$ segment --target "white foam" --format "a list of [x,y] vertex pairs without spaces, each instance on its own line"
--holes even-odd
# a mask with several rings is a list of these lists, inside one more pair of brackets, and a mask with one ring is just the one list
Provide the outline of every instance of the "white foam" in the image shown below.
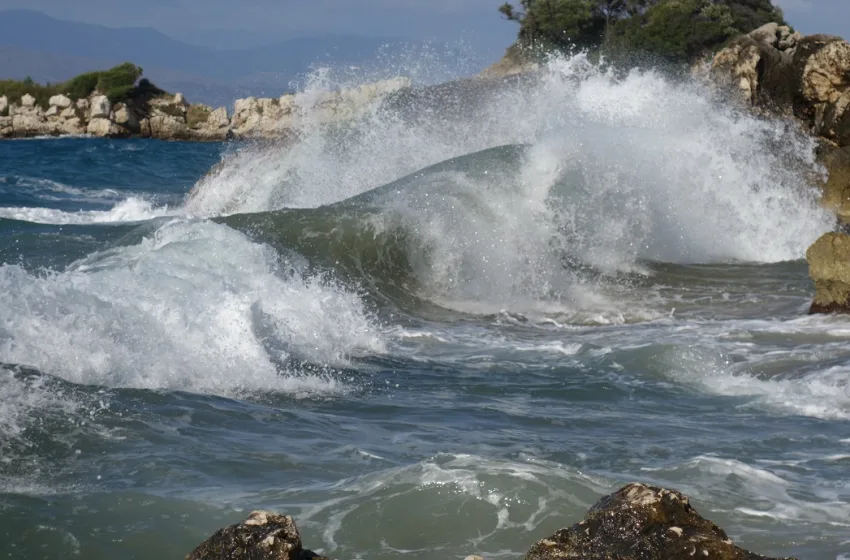
[[[714,99],[705,84],[673,82],[654,72],[632,72],[620,78],[578,57],[551,60],[542,74],[524,86],[502,88],[465,107],[420,108],[415,120],[388,106],[376,107],[344,130],[316,125],[307,115],[294,123],[299,138],[286,144],[244,147],[227,155],[220,166],[197,184],[184,209],[191,215],[204,216],[331,204],[379,186],[435,163],[497,145],[526,143],[533,146],[514,176],[473,178],[464,173],[426,176],[411,190],[432,195],[426,200],[404,193],[386,207],[419,236],[411,251],[416,275],[432,301],[465,312],[532,311],[536,301],[565,309],[583,321],[613,324],[632,321],[619,305],[599,313],[594,287],[577,288],[574,276],[566,273],[560,258],[565,252],[608,272],[640,272],[640,259],[685,263],[743,260],[769,263],[802,258],[807,247],[832,224],[832,216],[816,204],[816,189],[807,186],[814,166],[813,142],[782,123],[757,118]],[[630,304],[628,312],[644,318],[649,311]]]
[[[759,377],[746,369],[737,369],[722,355],[716,351],[695,345],[690,347],[675,346],[663,358],[668,367],[664,373],[677,380],[698,386],[702,390],[714,394],[750,398],[751,403],[766,408],[782,412],[827,419],[850,419],[850,364],[823,368],[816,371],[793,377]],[[787,351],[777,352],[774,358],[781,359],[787,357]]]
[[[715,504],[722,504],[746,515],[773,519],[785,522],[825,523],[835,526],[850,526],[847,521],[850,517],[850,505],[840,499],[839,493],[827,487],[806,487],[806,492],[816,494],[817,500],[798,499],[795,495],[797,489],[795,483],[767,469],[754,466],[738,460],[712,456],[699,456],[677,466],[643,468],[649,472],[675,474],[676,484],[694,499],[703,494]],[[758,507],[738,506],[736,503],[758,503]],[[730,485],[730,479],[739,480]]]
[[33,275],[16,266],[0,266],[0,361],[27,364],[75,383],[158,389],[175,389],[224,394],[256,390],[330,393],[346,390],[346,384],[331,374],[287,375],[280,366],[292,358],[326,366],[344,366],[351,357],[383,351],[382,336],[356,295],[322,278],[301,275],[297,269],[284,264],[270,248],[250,242],[244,235],[217,224],[173,221],[135,247],[124,247],[92,255],[63,272],[44,276]]
[[0,207],[0,218],[4,218],[38,223],[63,225],[76,224],[88,224],[144,221],[159,217],[173,215],[177,212],[167,207],[156,207],[150,202],[134,197],[130,197],[108,210],[93,210],[70,212],[55,209],[35,207]]

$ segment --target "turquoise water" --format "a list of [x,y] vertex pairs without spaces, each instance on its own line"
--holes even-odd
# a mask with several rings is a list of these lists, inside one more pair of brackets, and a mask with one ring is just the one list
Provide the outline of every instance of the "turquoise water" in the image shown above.
[[[206,145],[84,139],[13,141],[0,144],[0,469],[0,556],[11,558],[180,558],[215,530],[263,507],[295,515],[308,546],[336,558],[519,558],[534,541],[578,520],[598,497],[634,480],[678,488],[743,546],[764,554],[845,559],[850,551],[850,385],[850,323],[846,318],[805,316],[813,292],[802,253],[831,223],[806,188],[811,148],[805,139],[786,140],[776,153],[754,149],[782,136],[780,127],[721,109],[697,89],[643,74],[618,81],[563,60],[532,88],[504,92],[469,110],[470,121],[441,120],[428,113],[410,122],[381,107],[345,131],[309,128],[295,145]],[[607,95],[630,102],[603,105]]]

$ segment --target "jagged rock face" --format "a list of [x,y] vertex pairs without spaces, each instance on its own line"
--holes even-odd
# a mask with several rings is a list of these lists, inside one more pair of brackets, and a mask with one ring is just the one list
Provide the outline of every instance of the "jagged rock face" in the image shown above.
[[828,180],[823,186],[822,204],[835,211],[841,221],[850,224],[850,146],[827,150],[820,160],[828,172]]
[[284,516],[262,511],[254,511],[245,522],[219,530],[187,556],[185,560],[307,560],[311,559],[323,560],[314,553],[303,549],[300,535],[293,519],[289,516]]
[[102,118],[107,118],[110,116],[111,108],[111,104],[106,96],[100,95],[92,98],[90,104],[90,111],[89,118],[92,120]]
[[122,131],[113,121],[108,118],[101,118],[92,118],[88,123],[86,130],[87,134],[100,137],[106,137],[121,136]]
[[723,530],[713,523],[701,517],[690,504],[687,497],[678,492],[641,484],[630,484],[617,492],[603,498],[592,507],[583,521],[535,544],[526,556],[526,560],[561,560],[567,558],[586,560],[678,560],[689,558],[709,558],[717,560],[771,560],[766,557],[746,551],[734,545]]
[[60,109],[66,109],[71,107],[72,103],[71,99],[64,95],[60,95],[52,96],[49,100],[49,105],[52,107],[56,107]]
[[35,97],[24,95],[25,103],[11,105],[4,96],[0,100],[0,137],[20,137],[87,133],[98,137],[152,137],[168,140],[223,141],[231,137],[256,138],[273,138],[286,137],[292,131],[295,117],[302,118],[309,125],[317,125],[357,118],[379,98],[412,87],[409,78],[395,78],[340,91],[319,93],[312,95],[285,95],[279,98],[252,98],[237,100],[233,119],[229,118],[226,109],[189,104],[182,94],[118,103],[113,107],[108,98],[100,94],[74,101],[64,95],[52,96],[47,112],[35,104]]
[[850,313],[850,235],[842,233],[831,232],[824,235],[815,242],[808,250],[806,255],[809,266],[810,275],[815,284],[816,292],[814,301],[810,309],[810,313]]
[[838,37],[822,35],[803,37],[790,31],[787,27],[769,24],[757,30],[733,40],[713,58],[711,74],[717,83],[734,91],[748,104],[777,113],[792,115],[802,120],[813,133],[835,142],[841,146],[850,145],[850,112],[846,111],[850,103],[850,44]]
[[503,57],[494,64],[482,71],[479,75],[480,78],[489,79],[496,79],[501,78],[534,72],[539,69],[539,64],[533,61],[529,51],[523,49],[523,47],[517,44],[512,44],[506,51]]
[[21,99],[21,103],[22,107],[27,108],[31,108],[35,106],[36,101],[35,97],[34,97],[29,94],[24,94]]

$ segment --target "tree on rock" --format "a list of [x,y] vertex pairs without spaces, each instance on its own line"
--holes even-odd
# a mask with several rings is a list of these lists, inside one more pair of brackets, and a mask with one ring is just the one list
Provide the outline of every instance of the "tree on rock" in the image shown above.
[[521,0],[518,6],[507,2],[498,9],[504,16],[520,24],[519,42],[526,46],[566,49],[592,49],[603,48],[610,52],[646,52],[676,62],[689,61],[717,48],[734,36],[749,31],[769,22],[784,23],[782,12],[768,0]]

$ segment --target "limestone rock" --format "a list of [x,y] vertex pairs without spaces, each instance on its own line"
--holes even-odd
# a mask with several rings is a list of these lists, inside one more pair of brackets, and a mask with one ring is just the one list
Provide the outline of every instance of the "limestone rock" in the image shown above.
[[63,94],[52,96],[49,100],[49,105],[52,107],[57,107],[60,109],[66,109],[72,106],[72,100]]
[[34,111],[15,113],[12,117],[13,136],[21,138],[40,136],[51,136],[57,134],[56,128],[55,124],[45,121],[41,114]]
[[53,105],[45,112],[45,117],[55,117],[59,115],[59,109],[57,106]]
[[210,113],[210,116],[208,121],[208,125],[212,127],[220,128],[224,128],[230,126],[230,120],[228,117],[227,109],[224,107],[220,107]]
[[28,94],[24,94],[21,99],[21,103],[22,107],[29,108],[34,107],[36,102],[36,98]]
[[190,139],[204,141],[224,141],[230,136],[230,120],[227,115],[227,111],[224,107],[214,110],[210,106],[203,105],[190,105],[188,109],[186,118]]
[[0,117],[5,116],[7,116],[4,114],[8,111],[9,105],[8,98],[4,95],[5,96],[0,96]]
[[822,47],[816,50],[807,58],[802,77],[802,92],[805,97],[815,103],[834,103],[850,86],[850,44],[835,37],[824,41]]
[[765,557],[744,550],[734,545],[723,530],[713,523],[701,517],[690,504],[687,497],[676,491],[639,484],[631,484],[604,498],[592,507],[583,521],[535,544],[526,555],[526,560],[559,560],[567,558],[586,560],[680,560],[688,558],[711,558],[721,560],[770,560]]
[[840,220],[846,223],[850,223],[850,145],[849,147],[830,149],[821,158],[821,163],[825,166],[828,173],[828,181],[822,186],[823,194],[821,201],[823,205],[836,212]]
[[77,108],[81,110],[86,111],[89,109],[90,105],[89,100],[84,98],[82,98],[77,100],[76,104]]
[[0,138],[9,138],[14,136],[13,120],[12,117],[5,116],[7,117],[0,116]]
[[293,519],[289,516],[285,516],[263,511],[254,511],[244,522],[219,530],[187,556],[185,560],[307,560],[311,559],[323,560],[313,552],[303,549],[300,535]]
[[69,107],[60,112],[60,117],[65,119],[69,119],[78,117],[77,113],[77,109],[74,107]]
[[495,79],[530,73],[536,71],[540,66],[533,61],[529,51],[524,50],[520,45],[514,44],[507,49],[503,57],[497,62],[480,73],[478,77],[486,79]]
[[776,114],[793,115],[805,124],[807,129],[842,146],[850,144],[850,68],[850,44],[838,37],[822,35],[803,37],[784,26],[768,24],[748,34],[735,38],[723,49],[716,54],[712,62],[711,76],[717,84],[734,92],[747,104]]
[[80,118],[74,116],[58,123],[58,132],[62,134],[75,135],[80,135],[86,133],[87,128]]
[[99,137],[109,137],[120,136],[122,135],[122,131],[114,122],[107,118],[98,117],[90,119],[87,126],[86,131],[88,134]]
[[189,135],[187,130],[186,122],[180,118],[164,114],[155,114],[150,117],[148,125],[150,129],[151,137],[167,140],[180,140],[187,139]]
[[267,138],[284,136],[299,121],[308,126],[327,124],[353,119],[361,115],[378,100],[412,86],[410,79],[405,77],[397,77],[338,91],[291,95],[285,95],[278,98],[260,98],[250,97],[236,101],[231,124],[233,135],[237,137],[258,137]]
[[91,99],[89,118],[91,120],[109,118],[111,111],[111,104],[106,96],[100,95],[101,96],[96,96]]
[[712,61],[710,75],[715,83],[735,93],[746,105],[760,107],[781,114],[792,114],[795,96],[798,89],[797,81],[791,77],[794,72],[792,53],[777,49],[778,39],[761,28],[752,33],[734,39],[723,49],[716,54]]
[[138,133],[140,129],[137,117],[134,111],[124,103],[117,103],[113,112],[113,120],[115,124],[125,129],[129,132]]
[[815,242],[808,250],[806,255],[809,266],[810,276],[815,283],[816,293],[813,304],[810,309],[810,313],[850,313],[850,235],[842,233],[831,232],[824,235]]

